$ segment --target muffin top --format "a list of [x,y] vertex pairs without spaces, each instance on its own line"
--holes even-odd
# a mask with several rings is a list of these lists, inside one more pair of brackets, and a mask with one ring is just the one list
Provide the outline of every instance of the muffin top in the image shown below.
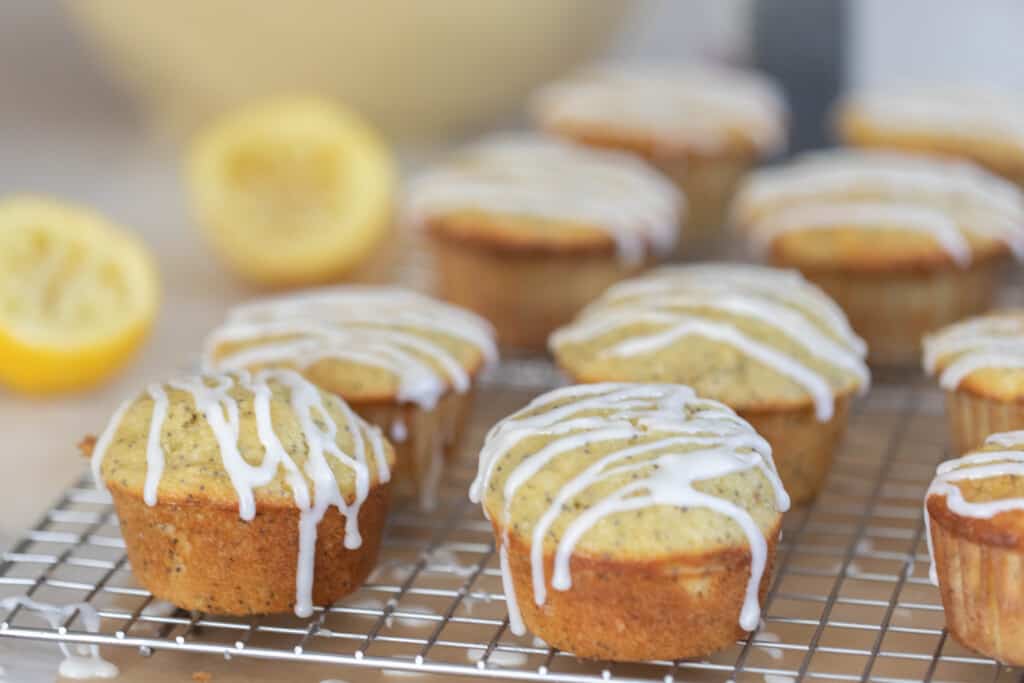
[[[925,509],[929,523],[937,521],[945,527],[955,526],[958,534],[978,543],[1024,550],[1024,431],[1013,431],[990,435],[982,448],[961,457],[944,462],[938,467],[936,475],[927,492]],[[933,554],[932,581],[936,581]]]
[[209,334],[204,347],[203,366],[206,371],[255,370],[266,368],[285,368],[299,371],[319,386],[352,402],[411,402],[430,410],[446,391],[464,392],[469,389],[474,375],[485,365],[498,359],[493,330],[485,320],[463,309],[406,289],[375,286],[341,286],[251,302],[230,310],[225,323]]
[[776,262],[810,268],[883,269],[952,263],[961,267],[1011,251],[1024,258],[1024,196],[1014,185],[970,163],[890,152],[846,150],[806,153],[790,163],[752,173],[739,192],[732,207],[733,220],[746,231],[756,246],[768,252]]
[[1012,91],[974,86],[956,85],[942,88],[931,87],[905,88],[898,91],[872,90],[854,93],[844,98],[837,109],[837,123],[840,134],[847,142],[858,145],[940,153],[972,159],[998,172],[1019,173],[1024,167],[1024,97]]
[[749,549],[751,577],[741,621],[748,631],[758,624],[757,590],[766,560],[766,538],[777,534],[782,513],[790,503],[776,472],[768,443],[726,405],[697,397],[691,388],[673,384],[634,384],[606,383],[566,387],[545,394],[491,428],[481,452],[478,474],[471,487],[470,498],[482,502],[484,512],[504,534],[501,551],[506,552],[510,533],[530,541],[535,600],[543,604],[546,589],[544,554],[554,554],[553,588],[565,591],[570,585],[569,567],[571,555],[644,561],[668,558],[705,558],[713,553],[738,548]]
[[852,331],[842,311],[822,291],[805,280],[798,272],[744,264],[711,263],[659,268],[643,276],[617,284],[579,314],[575,321],[553,333],[548,343],[560,367],[576,382],[622,381],[672,382],[692,386],[698,394],[719,400],[737,410],[782,409],[813,405],[818,420],[830,420],[837,396],[868,389],[869,373],[863,360],[867,347]]
[[639,263],[649,256],[672,252],[686,203],[677,188],[643,161],[623,153],[591,149],[558,140],[531,135],[489,137],[457,153],[452,159],[423,173],[412,181],[408,192],[407,211],[410,221],[446,238],[505,249],[556,251],[616,251],[624,262]]
[[1012,309],[993,312],[956,323],[924,337],[924,367],[929,373],[938,375],[941,386],[947,390],[966,390],[978,395],[1001,401],[1014,401],[1024,397],[1024,309]]
[[535,118],[544,129],[595,145],[626,148],[647,156],[658,157],[687,155],[760,157],[780,151],[786,143],[786,105],[780,89],[766,77],[755,72],[702,64],[679,65],[624,65],[589,68],[543,88],[534,95],[531,106]]
[[[296,373],[284,370],[268,370],[251,375],[247,373],[193,376],[149,385],[142,394],[121,404],[93,449],[94,478],[108,487],[143,496],[147,504],[200,502],[220,507],[239,508],[242,517],[249,520],[261,506],[307,508],[322,495],[358,507],[370,487],[389,480],[394,455],[378,429],[363,422],[340,398],[322,391]],[[319,492],[329,482],[331,491]]]

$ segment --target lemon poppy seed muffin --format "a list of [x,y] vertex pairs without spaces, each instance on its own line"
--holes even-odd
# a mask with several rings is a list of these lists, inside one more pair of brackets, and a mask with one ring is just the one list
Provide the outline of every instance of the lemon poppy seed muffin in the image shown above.
[[642,156],[673,180],[689,200],[688,218],[680,245],[715,236],[722,225],[729,199],[742,175],[761,159],[783,150],[786,142],[786,105],[780,89],[765,76],[752,72],[705,64],[667,65],[633,65],[592,67],[541,89],[533,98],[531,107],[536,121],[546,131],[593,147],[617,149]]
[[931,580],[939,587],[949,632],[962,644],[1008,665],[1024,665],[1024,540],[1024,430],[991,434],[980,448],[962,457],[942,463],[926,495],[925,512],[932,565]]
[[844,143],[860,147],[884,148],[963,158],[979,164],[1024,188],[1024,97],[1018,93],[991,87],[952,85],[945,87],[910,87],[899,91],[869,90],[851,93],[842,100],[836,111],[837,128]]
[[981,446],[990,433],[1024,429],[1024,309],[997,311],[956,323],[927,336],[924,341],[924,367],[929,373],[938,376],[941,387],[946,391],[946,407],[956,453],[962,453]]
[[327,605],[355,590],[374,567],[389,500],[388,482],[395,455],[379,430],[363,422],[337,397],[323,392],[294,372],[268,371],[250,375],[246,373],[188,377],[149,385],[142,394],[121,404],[92,450],[94,480],[111,493],[135,579],[154,595],[183,609],[233,615],[282,612],[291,609],[299,616],[308,616],[315,605]]
[[543,137],[524,135],[487,138],[413,179],[408,192],[407,221],[427,233],[436,259],[441,297],[481,314],[495,325],[502,346],[541,350],[550,331],[567,320],[609,285],[640,270],[672,251],[685,202],[672,185],[640,160],[619,153],[598,151]]
[[761,601],[769,583],[782,516],[790,503],[772,464],[769,444],[725,405],[697,397],[691,389],[680,385],[609,383],[563,388],[544,394],[491,429],[481,452],[478,474],[469,495],[481,504],[496,533],[511,631],[522,635],[527,627],[547,644],[583,657],[623,661],[698,657],[717,651],[758,626]]
[[795,272],[743,264],[714,263],[665,267],[613,287],[580,314],[573,323],[553,333],[549,344],[559,367],[576,383],[615,381],[680,383],[693,387],[698,395],[721,401],[737,412],[772,444],[774,458],[787,491],[795,502],[809,501],[820,490],[845,427],[852,396],[867,389],[870,379],[863,360],[864,344],[851,330],[841,310],[822,292]]
[[844,308],[854,328],[868,343],[872,363],[905,364],[918,359],[922,335],[966,316],[982,312],[991,306],[1001,269],[1013,253],[1024,257],[1024,198],[1015,186],[969,163],[878,151],[835,150],[804,155],[789,164],[753,173],[737,195],[732,217],[745,231],[755,249],[775,265],[797,268],[832,296]]
[[401,495],[415,494],[425,509],[434,507],[445,458],[455,453],[473,402],[475,382],[484,367],[498,360],[493,331],[488,323],[472,313],[409,290],[380,286],[343,286],[254,301],[231,309],[224,324],[214,330],[206,339],[203,364],[210,371],[257,370],[272,368],[294,369],[325,390],[341,397],[364,419],[382,428],[396,447],[398,462],[396,485]]

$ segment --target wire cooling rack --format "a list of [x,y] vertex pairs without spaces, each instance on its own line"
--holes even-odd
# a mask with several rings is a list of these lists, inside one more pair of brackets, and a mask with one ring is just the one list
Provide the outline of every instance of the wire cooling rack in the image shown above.
[[88,633],[77,614],[52,629],[27,609],[0,613],[0,637],[136,648],[144,656],[160,650],[338,665],[339,674],[355,676],[370,669],[539,681],[840,681],[1016,681],[1015,672],[959,646],[946,634],[938,592],[929,584],[921,500],[936,465],[946,454],[941,394],[920,377],[880,381],[852,415],[849,433],[824,490],[813,504],[787,513],[776,576],[764,605],[762,626],[748,638],[707,660],[625,664],[585,661],[509,631],[499,570],[489,525],[465,496],[474,471],[473,454],[487,426],[559,380],[547,361],[522,359],[505,362],[487,380],[462,458],[451,464],[436,514],[401,507],[390,518],[378,569],[358,592],[303,621],[291,615],[240,619],[180,611],[161,603],[134,582],[109,500],[84,477],[1,559],[0,598],[20,594],[57,605],[88,601],[103,617],[100,632]]

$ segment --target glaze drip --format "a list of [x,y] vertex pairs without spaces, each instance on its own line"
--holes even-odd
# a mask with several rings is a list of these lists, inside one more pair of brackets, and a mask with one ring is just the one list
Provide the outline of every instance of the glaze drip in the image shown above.
[[779,236],[793,231],[853,228],[864,230],[905,230],[929,234],[959,266],[970,264],[972,253],[967,234],[1003,242],[1019,257],[1024,259],[1024,196],[1016,186],[967,162],[889,152],[840,150],[805,154],[785,166],[754,172],[739,193],[733,208],[734,219],[749,228],[754,241],[767,249]]
[[944,496],[949,510],[959,516],[981,519],[990,519],[999,513],[1016,510],[1024,510],[1024,498],[1006,498],[981,502],[966,501],[956,481],[986,479],[1007,476],[1024,477],[1024,430],[993,434],[986,439],[985,449],[943,462],[938,466],[936,476],[929,487],[925,496],[924,513],[927,529],[927,537],[930,560],[930,581],[938,585],[931,533],[931,521],[926,501],[932,496]]
[[[800,358],[749,335],[730,319],[744,319],[771,327],[801,349],[801,354],[855,377],[861,392],[868,388],[871,378],[863,359],[866,352],[865,343],[855,335],[837,305],[795,271],[725,263],[660,268],[647,275],[612,286],[599,300],[586,308],[573,323],[553,333],[549,345],[554,352],[571,345],[590,342],[628,326],[643,324],[654,329],[602,347],[600,355],[625,357],[649,354],[682,343],[687,337],[698,336],[725,344],[797,383],[813,400],[817,418],[825,422],[833,416],[836,391],[827,377]],[[710,317],[708,311],[726,315]]]
[[990,369],[1024,369],[1024,311],[1006,311],[978,317],[957,323],[926,337],[924,341],[924,369],[933,375],[942,367],[939,377],[940,385],[947,390],[955,390],[966,377],[979,370]]
[[[88,633],[98,633],[100,629],[100,616],[91,604],[82,602],[63,605],[53,605],[37,601],[24,595],[0,599],[0,610],[11,611],[19,607],[39,614],[46,619],[52,629],[58,629],[70,618],[77,613]],[[88,655],[75,654],[68,645],[62,642],[57,643],[64,657],[58,672],[61,677],[73,679],[108,679],[115,678],[120,674],[117,666],[101,657],[97,645],[83,646],[88,648]]]
[[230,310],[226,323],[209,335],[204,347],[203,364],[206,371],[231,371],[271,364],[288,364],[303,371],[322,359],[338,359],[388,371],[398,382],[398,401],[415,403],[428,410],[434,407],[448,387],[461,394],[467,391],[472,383],[468,372],[451,352],[428,335],[445,335],[475,348],[489,364],[498,359],[493,330],[486,321],[467,311],[408,290],[390,287],[346,286],[248,303]]
[[627,264],[641,264],[649,252],[660,255],[670,253],[675,245],[685,200],[671,183],[639,159],[619,152],[592,149],[538,136],[521,135],[488,138],[468,148],[449,162],[425,173],[412,181],[408,195],[407,210],[411,222],[422,226],[434,218],[462,210],[479,210],[493,213],[569,222],[607,231],[616,243],[620,259]]
[[542,88],[532,99],[531,108],[543,126],[552,129],[592,126],[595,130],[624,131],[643,136],[662,148],[691,148],[712,152],[725,148],[737,139],[744,140],[765,155],[781,150],[785,143],[786,106],[782,94],[774,84],[756,73],[703,64],[671,66],[646,65],[608,66],[586,69],[567,79]]
[[[297,559],[295,614],[305,617],[312,613],[312,591],[317,527],[330,506],[336,506],[345,518],[344,546],[352,550],[361,546],[358,517],[361,506],[369,495],[371,474],[367,459],[372,456],[377,477],[383,483],[390,479],[386,449],[380,430],[363,422],[337,397],[322,392],[295,372],[281,370],[265,370],[252,375],[243,371],[231,374],[198,376],[149,386],[146,393],[153,403],[146,448],[145,504],[152,506],[158,504],[158,490],[165,463],[161,435],[169,404],[167,389],[188,393],[216,439],[223,466],[238,497],[240,518],[249,522],[256,516],[256,490],[270,484],[281,470],[299,510],[299,550]],[[291,408],[299,422],[307,453],[302,465],[284,448],[272,422],[271,401],[275,386],[286,390]],[[246,462],[239,449],[240,403],[231,392],[239,388],[251,395],[257,435],[264,450],[262,461],[256,465]],[[96,482],[103,487],[102,461],[133,400],[120,405],[95,446],[91,464]],[[345,501],[328,459],[340,462],[354,473],[355,489],[353,502]],[[338,444],[339,429],[349,432],[355,446],[352,453],[343,452]],[[328,403],[344,417],[339,424],[328,410]]]
[[[500,492],[501,508],[499,524],[504,530],[499,551],[511,629],[518,634],[525,632],[508,566],[509,536],[512,509],[523,486],[542,476],[547,487],[557,478],[560,482],[530,533],[533,600],[543,606],[548,589],[544,566],[544,539],[556,538],[552,589],[562,591],[571,589],[570,560],[577,544],[593,527],[612,514],[660,506],[708,508],[734,521],[748,540],[751,556],[751,573],[739,622],[746,631],[756,628],[759,617],[758,590],[767,560],[767,540],[749,512],[729,501],[694,489],[693,484],[756,468],[762,472],[772,487],[776,511],[788,510],[789,499],[774,468],[769,444],[723,403],[698,398],[692,390],[682,385],[605,383],[566,387],[545,394],[491,428],[481,452],[478,473],[470,488],[470,499],[480,503],[486,494],[496,495],[492,482],[498,470],[508,471]],[[555,535],[554,526],[576,496],[596,485],[607,485],[623,475],[622,484],[571,520],[560,535]],[[506,458],[529,438],[541,436],[547,440],[508,469]],[[614,449],[598,458],[585,456],[589,445],[615,443]],[[581,467],[569,466],[563,456],[578,458]],[[485,503],[485,516],[492,514]]]

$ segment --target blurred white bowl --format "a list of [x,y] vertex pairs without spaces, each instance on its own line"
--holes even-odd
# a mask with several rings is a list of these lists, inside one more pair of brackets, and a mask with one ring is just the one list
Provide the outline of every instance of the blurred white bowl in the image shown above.
[[135,0],[71,0],[65,6],[118,77],[150,110],[159,126],[182,136],[216,112],[258,97],[285,92],[313,92],[336,96],[365,114],[393,138],[426,141],[519,109],[528,90],[595,53],[620,24],[629,3],[625,0],[526,0],[504,1],[460,0],[377,0],[353,2],[346,0],[179,0],[175,2],[139,2]]

